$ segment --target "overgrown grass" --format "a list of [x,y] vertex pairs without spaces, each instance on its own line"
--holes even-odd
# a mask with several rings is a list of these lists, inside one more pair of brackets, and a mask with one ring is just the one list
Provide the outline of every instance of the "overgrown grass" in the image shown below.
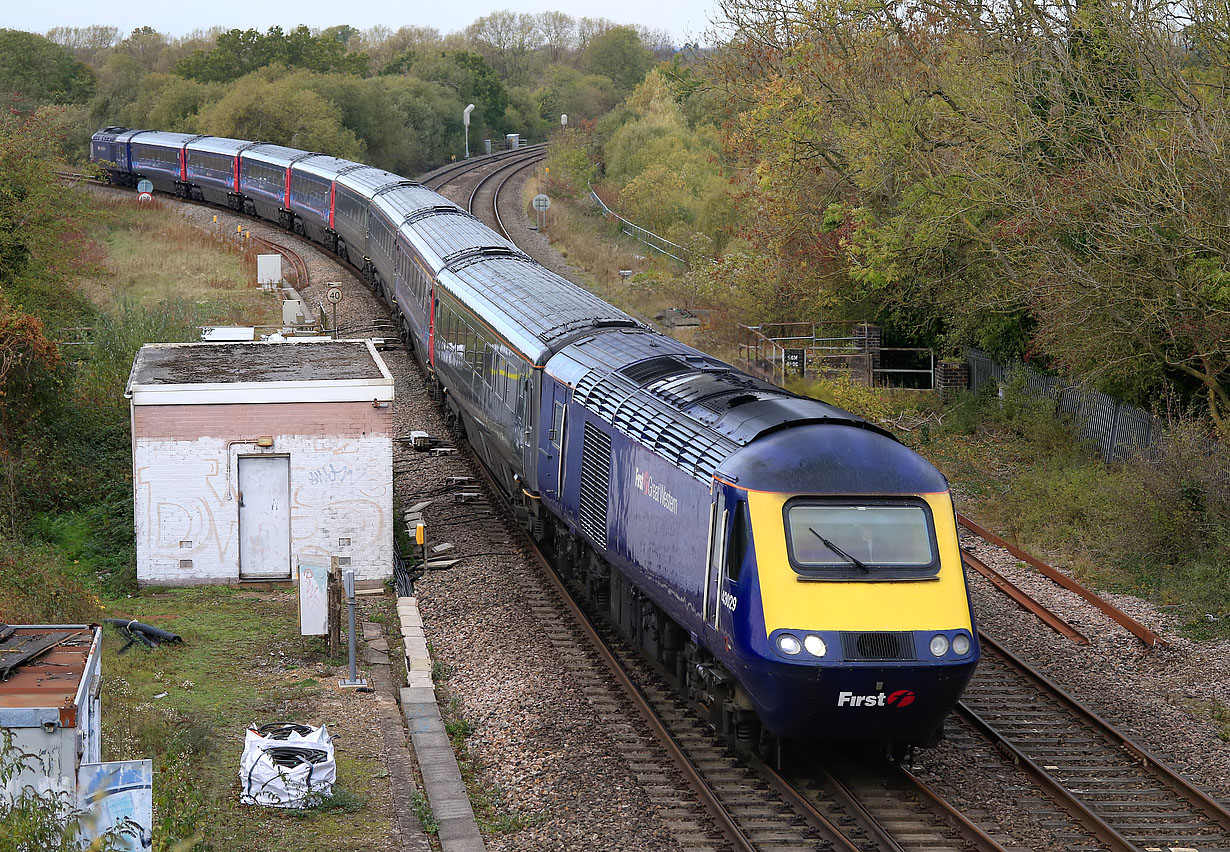
[[124,197],[101,207],[96,238],[106,248],[102,274],[79,282],[80,291],[104,309],[126,304],[149,307],[168,301],[192,305],[207,324],[280,325],[280,306],[256,285],[255,254],[232,232],[219,225],[204,229],[183,219],[162,204],[138,205]]
[[1210,451],[1206,436],[1197,422],[1177,422],[1160,445],[1120,463],[1108,464],[1078,438],[1071,424],[1057,415],[1052,402],[1027,395],[1018,383],[1008,383],[1001,398],[991,394],[967,395],[945,410],[940,427],[904,436],[942,468],[968,502],[968,512],[1029,547],[1051,553],[1086,581],[1103,590],[1138,595],[1170,611],[1178,619],[1185,634],[1193,638],[1230,637],[1230,457]]
[[[354,830],[355,814],[363,812],[367,832],[389,831],[389,822],[368,812],[369,802],[382,798],[381,779],[387,778],[379,744],[365,748],[360,745],[365,716],[362,696],[342,694],[328,684],[341,668],[329,655],[324,637],[302,637],[297,631],[296,600],[292,591],[250,591],[229,586],[163,590],[106,601],[120,617],[135,617],[182,635],[184,644],[164,645],[153,651],[135,648],[121,654],[123,640],[110,629],[103,648],[106,676],[103,705],[105,759],[130,759],[153,756],[157,767],[155,816],[164,849],[179,840],[195,837],[198,850],[253,850],[267,848],[298,850],[368,848],[368,838]],[[286,720],[327,724],[337,740],[338,782],[335,796],[299,812],[238,804],[238,762],[247,725]]]

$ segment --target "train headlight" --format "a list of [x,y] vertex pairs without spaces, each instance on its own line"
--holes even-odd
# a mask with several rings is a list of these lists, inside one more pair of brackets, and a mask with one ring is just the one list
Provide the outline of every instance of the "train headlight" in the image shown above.
[[971,648],[971,640],[966,634],[962,633],[955,636],[952,641],[952,649],[955,655],[962,656],[968,654]]
[[942,657],[948,652],[949,646],[949,641],[946,635],[940,634],[936,634],[930,641],[929,648],[934,657]]
[[826,644],[820,636],[813,634],[807,634],[804,639],[804,647],[809,654],[818,657],[823,657],[827,652]]
[[785,654],[793,656],[799,654],[802,649],[802,644],[795,635],[788,633],[782,633],[777,640],[778,648]]

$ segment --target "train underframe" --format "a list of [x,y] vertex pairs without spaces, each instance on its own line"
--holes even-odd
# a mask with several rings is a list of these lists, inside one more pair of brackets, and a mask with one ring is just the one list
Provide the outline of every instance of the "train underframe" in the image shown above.
[[762,727],[750,701],[726,667],[619,570],[578,537],[562,522],[544,510],[534,526],[540,532],[535,536],[565,583],[593,610],[609,620],[629,641],[633,642],[672,686],[702,711],[712,726],[738,748],[754,751],[761,743]]

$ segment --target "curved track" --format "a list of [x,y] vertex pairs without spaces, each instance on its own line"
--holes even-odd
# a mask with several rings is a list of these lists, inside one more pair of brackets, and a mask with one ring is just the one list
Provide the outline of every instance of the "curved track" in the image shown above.
[[490,164],[520,158],[529,154],[535,157],[542,157],[548,143],[540,143],[513,150],[501,151],[488,155],[452,163],[421,175],[418,181],[438,193],[441,188],[474,170],[483,168]]
[[[928,850],[972,848],[1001,852],[1003,848],[904,769],[831,761],[783,774],[748,756],[736,754],[632,646],[604,622],[591,623],[535,547],[532,551],[573,616],[564,615],[549,592],[530,606],[567,660],[598,653],[661,745],[652,747],[639,730],[627,725],[627,712],[608,698],[593,698],[595,705],[609,705],[608,728],[624,731],[629,761],[645,779],[646,789],[684,847],[753,850],[837,849],[848,850]],[[1106,849],[1230,849],[1230,813],[983,634],[984,659],[958,711],[963,721],[986,737]],[[680,785],[667,775],[679,771],[704,807],[704,813],[680,798]],[[449,169],[448,181],[479,166],[473,161]],[[530,162],[503,165],[495,171],[520,171],[542,155],[536,151]],[[298,254],[281,243],[260,239],[295,260]],[[509,543],[531,548],[529,537],[517,531]],[[472,454],[473,468],[484,471]],[[488,481],[490,494],[500,492]]]
[[[490,206],[491,221],[495,230],[507,239],[513,241],[500,215],[499,206],[502,191],[510,179],[522,171],[535,165],[544,159],[545,154],[540,151],[532,155],[514,159],[498,167],[480,179],[471,193],[466,207],[471,214],[483,218],[479,199],[485,188],[489,189],[491,197]],[[494,186],[489,186],[497,176],[502,176]]]

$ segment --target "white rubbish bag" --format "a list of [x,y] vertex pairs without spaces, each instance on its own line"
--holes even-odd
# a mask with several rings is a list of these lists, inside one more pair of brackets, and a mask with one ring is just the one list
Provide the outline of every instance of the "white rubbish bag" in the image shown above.
[[245,745],[240,764],[241,803],[285,808],[301,808],[309,806],[332,795],[332,786],[336,779],[336,766],[332,741],[326,727],[294,726],[309,729],[309,733],[301,734],[295,729],[276,737],[264,734],[254,726],[246,732]]

